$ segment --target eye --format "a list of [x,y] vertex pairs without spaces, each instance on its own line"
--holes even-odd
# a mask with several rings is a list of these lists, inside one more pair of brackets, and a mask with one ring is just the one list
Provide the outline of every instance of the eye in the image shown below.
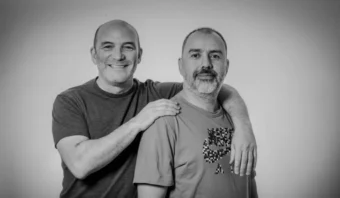
[[111,45],[107,45],[102,47],[104,48],[102,49],[106,50],[110,50],[114,47]]
[[219,54],[212,54],[211,57],[212,59],[216,59],[219,60],[221,58]]
[[194,53],[189,56],[196,59],[200,58],[200,54],[198,53]]
[[130,45],[127,45],[123,46],[123,48],[124,50],[131,51],[135,49],[134,46]]

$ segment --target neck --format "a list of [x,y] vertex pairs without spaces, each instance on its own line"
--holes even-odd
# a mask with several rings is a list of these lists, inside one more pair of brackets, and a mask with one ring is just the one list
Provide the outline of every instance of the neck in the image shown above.
[[182,96],[186,99],[186,100],[192,104],[205,110],[211,112],[215,112],[219,109],[219,105],[217,100],[218,92],[218,91],[213,92],[215,93],[208,94],[204,94],[200,93],[196,90],[191,89],[184,81],[183,86]]
[[103,79],[99,77],[98,77],[97,81],[96,81],[99,87],[100,88],[105,91],[109,93],[116,94],[122,94],[126,92],[132,88],[133,84],[133,79],[130,79],[123,83],[115,83],[111,84],[109,83]]

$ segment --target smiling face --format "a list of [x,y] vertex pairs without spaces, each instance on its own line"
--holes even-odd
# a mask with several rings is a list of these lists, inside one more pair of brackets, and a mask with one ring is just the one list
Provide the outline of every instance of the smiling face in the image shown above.
[[97,65],[99,73],[99,80],[106,86],[115,86],[121,84],[128,84],[132,83],[133,75],[135,71],[137,64],[140,63],[142,51],[139,46],[138,37],[137,33],[133,27],[125,22],[121,21],[111,21],[101,26],[96,34],[95,45],[91,50],[92,60]]
[[218,93],[220,89],[228,70],[229,62],[227,58],[227,54],[226,47],[223,40],[219,35],[214,32],[202,32],[198,31],[193,33],[192,33],[184,44],[183,49],[182,57],[179,61],[179,66],[181,74],[184,78],[184,82],[187,86],[190,89],[201,94],[211,94]]

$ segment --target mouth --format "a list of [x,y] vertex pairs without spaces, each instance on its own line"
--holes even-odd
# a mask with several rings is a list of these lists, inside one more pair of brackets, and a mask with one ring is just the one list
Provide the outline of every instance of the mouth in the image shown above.
[[119,69],[127,67],[129,64],[106,64],[107,66],[112,68],[115,69]]
[[216,76],[214,74],[208,73],[200,73],[202,74],[197,74],[197,76],[195,76],[199,79],[204,80],[210,80],[215,78]]

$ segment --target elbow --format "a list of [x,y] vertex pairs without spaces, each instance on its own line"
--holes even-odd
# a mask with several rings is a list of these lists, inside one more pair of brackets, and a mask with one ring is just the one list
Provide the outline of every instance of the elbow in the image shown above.
[[71,171],[75,178],[80,179],[78,180],[82,180],[86,178],[87,176],[88,175],[84,172],[77,170],[73,171]]
[[75,177],[80,180],[82,180],[86,178],[90,173],[90,171],[88,167],[84,163],[80,162],[76,162],[72,164],[69,168],[69,169],[74,176]]
[[90,160],[88,154],[83,154],[86,153],[85,149],[84,149],[86,145],[85,146],[81,146],[83,142],[85,142],[84,137],[68,137],[60,140],[58,144],[57,143],[57,148],[60,154],[62,160],[72,174],[72,175],[78,179],[85,179],[90,173],[91,169],[91,165],[92,165]]

